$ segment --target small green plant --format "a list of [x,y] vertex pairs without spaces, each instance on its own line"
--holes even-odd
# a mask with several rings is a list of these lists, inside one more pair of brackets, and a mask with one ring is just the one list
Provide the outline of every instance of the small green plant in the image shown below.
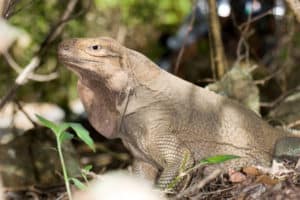
[[[81,175],[84,180],[86,184],[88,184],[88,180],[87,176],[90,172],[91,168],[92,170],[92,165],[88,165],[86,166],[82,169],[81,170]],[[78,179],[74,177],[75,178],[70,178],[70,179],[76,187],[82,190],[86,189],[86,185],[83,183]]]
[[181,175],[189,168],[187,168],[187,164],[190,158],[190,154],[187,152],[185,152],[183,160],[181,163],[179,170],[179,175],[177,176],[168,184],[167,189],[170,190],[174,189],[178,183],[182,180],[184,176]]
[[[69,181],[71,180],[77,187],[81,189],[85,189],[86,186],[77,179],[75,178],[70,178],[68,175],[63,155],[62,148],[62,143],[67,140],[71,140],[74,136],[66,131],[70,128],[73,129],[77,136],[84,142],[94,151],[95,151],[95,147],[94,143],[92,139],[89,135],[89,133],[81,124],[75,123],[69,123],[65,122],[58,124],[57,124],[46,119],[41,116],[37,115],[36,115],[40,123],[44,126],[52,130],[52,131],[55,135],[56,139],[58,153],[61,164],[66,188],[68,196],[69,199],[72,200],[72,198],[70,186]],[[85,170],[88,171],[92,168],[88,166]],[[87,181],[86,175],[83,175],[85,173],[82,173],[83,177]]]
[[224,162],[234,159],[240,158],[239,156],[233,155],[218,155],[214,156],[202,159],[193,167],[188,169],[185,168],[187,159],[190,159],[186,156],[184,157],[183,162],[179,170],[179,175],[175,177],[167,187],[167,190],[173,190],[178,183],[186,176],[191,172],[197,169],[206,165],[223,163]]

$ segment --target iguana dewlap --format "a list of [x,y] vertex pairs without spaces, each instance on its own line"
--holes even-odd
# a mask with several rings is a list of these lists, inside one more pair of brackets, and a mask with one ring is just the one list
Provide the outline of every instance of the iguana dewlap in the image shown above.
[[161,69],[140,53],[127,48],[110,38],[87,38],[85,39],[73,39],[62,42],[59,47],[59,59],[79,76],[78,91],[88,115],[89,120],[97,131],[108,138],[119,137],[135,157],[134,170],[138,173],[154,180],[158,174],[158,184],[163,188],[177,175],[181,164],[185,158],[189,158],[187,166],[191,165],[202,158],[222,154],[231,154],[241,156],[241,158],[229,162],[232,166],[255,164],[266,165],[270,163],[274,146],[277,140],[289,134],[270,126],[255,114],[238,103],[176,77]]

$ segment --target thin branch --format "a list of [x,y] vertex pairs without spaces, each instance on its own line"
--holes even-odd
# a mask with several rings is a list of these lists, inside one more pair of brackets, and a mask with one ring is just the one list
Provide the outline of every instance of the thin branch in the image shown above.
[[4,96],[1,100],[0,103],[0,110],[2,109],[7,102],[14,98],[14,96],[19,86],[20,85],[14,84],[13,85]]
[[238,186],[239,185],[234,185],[234,186],[226,188],[213,191],[207,192],[203,192],[199,193],[196,197],[195,195],[195,199],[200,199],[200,197],[206,195],[206,196],[208,195],[220,193],[225,192],[231,190],[232,190]]
[[253,82],[257,85],[263,85],[270,80],[275,77],[281,72],[282,72],[284,68],[278,68],[277,70],[263,78],[264,79],[256,80]]
[[267,16],[272,14],[273,13],[273,9],[270,9],[265,12],[252,18],[251,19],[251,20],[241,24],[241,25],[238,26],[238,29],[241,30],[245,28],[245,26],[248,26],[253,23]]
[[4,14],[5,6],[6,2],[4,0],[0,0],[0,14],[2,18]]
[[[249,64],[249,55],[250,57],[249,48],[249,44],[247,43],[247,39],[250,35],[251,34],[247,32],[249,31],[252,19],[252,11],[251,9],[246,22],[244,28],[239,28],[241,36],[239,41],[238,43],[237,50],[236,55],[237,53],[237,62],[239,62],[244,58],[246,59],[246,63]],[[245,50],[245,53],[246,54],[242,55],[242,48],[243,46]]]
[[198,80],[197,79],[197,83],[206,83],[207,84],[215,82],[217,80],[214,78],[206,78]]
[[27,119],[31,122],[34,127],[37,127],[37,124],[30,116],[23,108],[23,106],[17,101],[15,101],[15,103],[20,111],[24,114]]
[[2,6],[4,6],[1,9],[1,17],[4,17],[2,18],[7,19],[12,15],[13,11],[13,10],[15,6],[19,1],[20,0],[3,0]]
[[[234,13],[231,14],[231,20],[232,18],[233,25],[240,34],[240,38],[241,37],[238,42],[236,52],[237,58],[235,62],[235,63],[239,63],[241,60],[246,59],[246,61],[249,65],[249,61],[250,53],[251,52],[255,59],[259,57],[256,54],[256,50],[254,49],[248,44],[247,39],[248,38],[255,32],[253,31],[248,32],[250,33],[245,34],[240,27],[237,23]],[[249,23],[249,19],[253,19],[249,16],[248,15],[248,20],[244,23],[249,25],[252,22],[250,21]],[[242,55],[242,47],[245,47],[245,51],[246,51],[244,55]]]
[[[236,19],[234,14],[233,12],[231,16],[233,23],[234,27],[239,31],[240,35],[240,39],[239,39],[236,51],[237,58],[235,62],[238,63],[244,59],[245,59],[247,63],[249,63],[250,51],[253,55],[253,56],[257,57],[256,53],[248,43],[247,40],[254,32],[252,31],[249,32],[250,25],[255,22],[259,20],[268,15],[272,14],[273,9],[269,9],[261,14],[254,17],[252,17],[251,12],[248,16],[248,17],[247,21],[239,25],[237,24]],[[245,52],[246,53],[242,54],[243,50],[243,48]]]
[[89,10],[91,6],[91,0],[88,1],[88,5],[87,8],[84,9],[73,15],[71,15],[75,7],[78,2],[78,0],[70,0],[65,11],[59,21],[53,26],[52,27],[46,36],[44,40],[41,44],[38,53],[43,54],[44,50],[48,47],[50,43],[54,41],[58,35],[60,35],[63,29],[67,22],[83,14]]
[[49,32],[47,36],[41,45],[40,51],[42,51],[45,47],[46,46],[54,40],[59,35],[60,35],[63,29],[66,24],[66,20],[69,18],[75,7],[78,1],[79,0],[70,0],[65,10],[65,11],[61,17],[59,21],[61,21],[55,25]]
[[[35,73],[28,74],[28,76],[27,78],[35,81],[42,82],[47,82],[56,79],[58,77],[58,73],[56,72],[54,72],[46,75],[34,74]],[[23,70],[16,62],[8,52],[4,52],[3,55],[6,60],[8,63],[18,74],[22,73]]]
[[[13,5],[8,8],[6,14],[4,15],[5,17],[5,19],[7,19],[20,12],[27,8],[29,8],[34,2],[35,1],[33,0],[32,0],[20,8],[16,10],[13,10],[16,4],[19,0],[13,0],[15,1]],[[42,3],[40,2],[35,2],[36,3]],[[42,0],[38,0],[40,1]]]
[[275,107],[283,101],[289,96],[294,93],[300,91],[300,86],[297,87],[284,93],[275,100],[271,102],[261,102],[260,105],[262,107],[273,108]]
[[191,186],[187,189],[184,191],[180,193],[176,196],[176,199],[181,199],[185,196],[191,194],[192,194],[201,189],[206,185],[217,177],[221,174],[221,170],[219,169],[217,169],[215,170],[203,179],[197,184],[195,184]]
[[300,120],[295,120],[297,121],[292,122],[287,125],[287,128],[293,128],[300,125]]
[[34,57],[33,57],[29,63],[19,75],[16,79],[15,82],[18,85],[22,85],[26,83],[28,79],[27,79],[29,75],[30,74],[39,66],[40,62],[40,58],[36,56]]
[[[238,42],[236,53],[237,55],[237,61],[235,62],[240,62],[244,59],[245,59],[247,64],[249,64],[249,55],[250,57],[249,49],[249,45],[246,38],[250,37],[244,33],[241,33],[241,36]],[[244,47],[245,51],[245,53],[246,54],[242,55],[242,49],[243,51],[242,47]]]
[[0,103],[0,111],[6,103],[13,98],[16,92],[19,87],[27,82],[29,74],[33,74],[32,73],[40,64],[40,58],[44,51],[45,49],[46,51],[49,44],[49,43],[53,41],[59,35],[60,35],[65,25],[66,21],[66,20],[70,19],[70,16],[74,9],[76,4],[77,4],[78,0],[69,0],[68,4],[66,9],[59,20],[60,21],[56,24],[60,24],[58,26],[54,26],[49,32],[44,41],[40,46],[40,48],[33,58],[31,60],[27,66],[23,68],[23,70],[18,76],[15,81],[15,82],[1,100]]
[[221,170],[219,169],[217,169],[215,170],[202,180],[195,186],[195,189],[199,190],[200,189],[201,189],[208,183],[213,180],[221,174]]
[[0,103],[0,111],[6,103],[7,101],[11,100],[14,96],[15,93],[19,86],[20,86],[26,83],[28,75],[29,74],[40,64],[40,60],[37,56],[33,57],[29,63],[24,69],[18,76],[15,81],[15,82],[13,85],[4,96],[1,100]]
[[194,1],[193,5],[193,9],[191,18],[189,23],[188,28],[185,34],[185,35],[181,48],[177,57],[175,66],[174,70],[174,74],[177,75],[178,75],[180,64],[183,54],[184,53],[187,40],[188,37],[190,33],[193,29],[193,27],[195,20],[196,15],[197,1]]

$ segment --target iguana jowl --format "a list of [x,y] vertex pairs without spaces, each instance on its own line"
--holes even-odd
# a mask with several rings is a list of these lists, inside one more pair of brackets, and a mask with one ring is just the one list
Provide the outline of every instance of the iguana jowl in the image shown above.
[[241,158],[229,162],[234,166],[238,166],[246,164],[258,164],[265,165],[269,164],[273,152],[273,148],[277,140],[288,135],[288,133],[271,127],[254,113],[238,103],[178,78],[162,70],[142,54],[127,48],[110,38],[85,38],[66,40],[59,45],[59,59],[79,76],[78,91],[88,115],[89,120],[97,131],[108,138],[119,137],[135,157],[134,168],[136,172],[153,180],[158,176],[158,183],[160,187],[165,187],[177,174],[183,159],[189,157],[187,167],[192,165],[196,161],[202,158],[220,154],[230,154],[242,156]]

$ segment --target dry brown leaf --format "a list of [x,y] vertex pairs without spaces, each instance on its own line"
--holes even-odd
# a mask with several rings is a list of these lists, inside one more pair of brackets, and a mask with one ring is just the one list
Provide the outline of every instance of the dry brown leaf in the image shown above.
[[267,175],[261,175],[257,177],[256,182],[265,184],[270,185],[274,185],[278,183],[279,182],[278,179],[275,179]]
[[233,169],[229,169],[228,172],[229,176],[229,180],[234,183],[238,183],[242,182],[246,180],[246,176],[242,173],[238,171],[236,171]]
[[252,166],[247,166],[249,167],[244,167],[243,170],[244,173],[246,173],[246,175],[255,176],[259,176],[261,174],[259,170],[257,168]]

